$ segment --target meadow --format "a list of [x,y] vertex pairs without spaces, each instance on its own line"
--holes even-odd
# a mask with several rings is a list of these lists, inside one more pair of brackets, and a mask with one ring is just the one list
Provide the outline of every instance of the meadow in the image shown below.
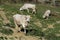
[[[60,7],[56,7],[49,5],[36,4],[37,12],[36,14],[32,14],[31,12],[29,13],[25,11],[22,11],[22,14],[19,9],[23,4],[2,4],[1,3],[0,8],[4,8],[4,10],[5,14],[10,22],[11,22],[10,25],[5,25],[3,23],[3,19],[0,15],[0,30],[1,28],[0,33],[1,33],[5,35],[12,35],[14,33],[13,30],[9,29],[12,28],[14,29],[15,27],[13,17],[14,14],[18,14],[31,15],[31,17],[32,17],[30,22],[28,26],[28,31],[26,35],[27,36],[38,36],[39,38],[39,40],[40,40],[40,38],[44,37],[45,39],[50,40],[60,40],[60,17],[59,19],[60,15]],[[54,14],[58,15],[56,16],[51,16],[46,20],[42,18],[42,16],[47,9],[50,9],[53,13]],[[0,37],[0,39],[3,39],[3,37]],[[8,29],[5,27],[10,27]],[[34,29],[32,31],[29,29]],[[58,18],[58,16],[59,16],[59,17]],[[4,29],[3,27],[4,26]]]

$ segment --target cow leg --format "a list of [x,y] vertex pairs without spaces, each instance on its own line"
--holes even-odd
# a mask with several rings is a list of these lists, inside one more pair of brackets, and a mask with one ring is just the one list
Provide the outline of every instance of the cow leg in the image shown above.
[[29,13],[29,9],[27,9],[28,14]]
[[36,13],[35,9],[33,9],[32,13]]
[[18,32],[22,31],[20,30],[22,29],[18,28]]
[[18,25],[18,32],[21,32],[21,25]]
[[45,18],[48,19],[48,18],[49,17]]
[[36,13],[36,10],[34,8],[34,13]]
[[26,28],[25,27],[27,26],[23,25],[22,24],[24,31],[25,34],[26,32]]
[[24,33],[26,33],[26,28],[24,28]]
[[15,19],[14,21],[15,25],[15,28],[18,32],[18,24],[17,26]]
[[36,15],[36,10],[35,13]]

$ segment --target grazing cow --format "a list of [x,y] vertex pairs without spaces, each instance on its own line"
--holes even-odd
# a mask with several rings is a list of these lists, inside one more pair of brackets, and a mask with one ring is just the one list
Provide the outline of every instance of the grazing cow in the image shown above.
[[36,5],[35,4],[31,4],[27,3],[23,5],[20,9],[20,11],[23,10],[27,10],[28,14],[29,13],[29,9],[32,9],[33,10],[32,13],[36,13]]
[[43,16],[43,18],[48,19],[48,18],[51,13],[51,11],[50,10],[46,10]]
[[16,24],[16,29],[20,31],[21,30],[20,26],[22,25],[23,30],[24,28],[24,33],[26,33],[26,28],[28,25],[29,20],[30,22],[30,15],[25,15],[15,14],[17,15],[13,15],[15,26]]

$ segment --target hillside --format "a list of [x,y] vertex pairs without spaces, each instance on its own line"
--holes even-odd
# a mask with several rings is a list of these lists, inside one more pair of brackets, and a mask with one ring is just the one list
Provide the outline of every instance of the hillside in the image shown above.
[[[19,8],[24,4],[2,4],[1,6],[0,4],[0,8],[5,8],[4,9],[3,11],[7,18],[10,22],[10,24],[9,25],[5,25],[3,21],[5,20],[3,20],[4,16],[3,19],[0,15],[0,38],[1,40],[5,38],[5,39],[9,40],[41,40],[41,38],[45,38],[44,39],[45,40],[60,40],[60,7],[54,7],[50,5],[46,5],[36,4],[37,9],[37,13],[35,14],[30,13],[32,12],[28,13],[25,11],[22,12],[22,14],[19,10]],[[13,17],[14,14],[18,14],[31,15],[31,17],[32,17],[27,30],[28,30],[27,34],[25,35],[23,32],[19,33],[16,32],[14,23],[12,15]],[[56,14],[58,16],[50,16],[49,19],[46,20],[42,18],[43,13],[44,15],[45,10],[46,10],[49,9],[54,13],[52,14]],[[32,31],[29,30],[33,29],[32,30]],[[1,15],[1,11],[0,13]],[[2,10],[3,9],[1,9],[1,10]],[[24,38],[25,38],[26,39],[24,39]],[[42,39],[42,40],[43,40],[43,39]]]

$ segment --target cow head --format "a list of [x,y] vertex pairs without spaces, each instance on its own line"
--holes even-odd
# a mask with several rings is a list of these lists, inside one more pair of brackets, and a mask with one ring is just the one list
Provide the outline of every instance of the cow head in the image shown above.
[[29,24],[30,19],[30,15],[27,15],[26,18],[26,20]]
[[21,7],[20,10],[21,12],[23,9],[23,7]]

